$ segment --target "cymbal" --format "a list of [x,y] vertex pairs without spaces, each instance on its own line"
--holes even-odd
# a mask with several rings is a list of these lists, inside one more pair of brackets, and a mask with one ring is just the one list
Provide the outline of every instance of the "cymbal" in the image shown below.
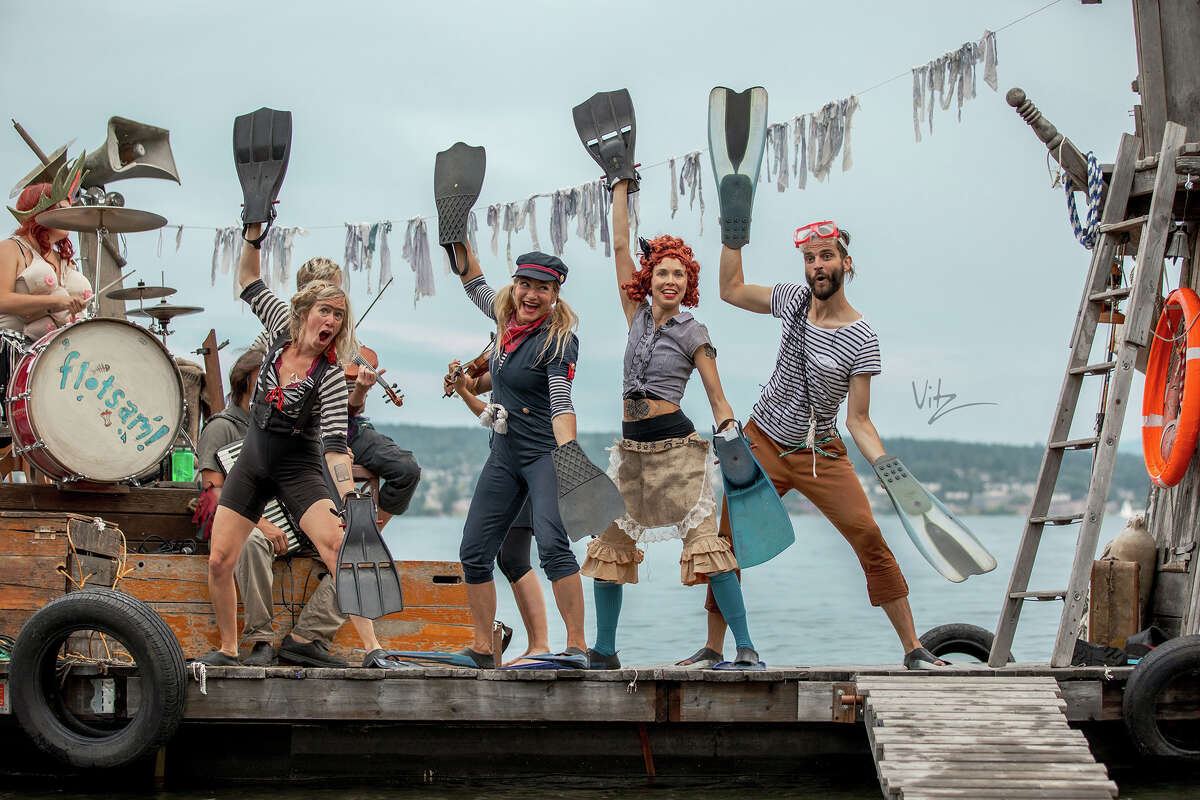
[[161,298],[174,294],[177,290],[169,287],[146,285],[142,280],[134,287],[110,290],[105,296],[110,299],[117,300],[139,300]]
[[164,325],[176,316],[198,313],[205,311],[203,307],[170,305],[164,301],[145,308],[125,312],[130,316],[142,316],[152,318]]
[[166,226],[167,219],[155,213],[130,208],[113,206],[75,206],[75,207],[51,209],[43,212],[36,217],[36,221],[43,226],[60,230],[84,232],[93,232],[102,227],[111,233],[126,233],[147,231]]

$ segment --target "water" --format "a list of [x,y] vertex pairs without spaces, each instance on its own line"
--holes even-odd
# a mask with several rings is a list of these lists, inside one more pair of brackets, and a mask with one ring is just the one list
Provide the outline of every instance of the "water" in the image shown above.
[[[761,656],[771,665],[897,664],[904,653],[882,610],[869,606],[864,577],[852,550],[828,521],[817,515],[792,516],[797,542],[780,556],[743,574],[743,586],[751,633]],[[907,579],[918,634],[943,623],[964,622],[994,630],[1024,522],[1020,516],[969,516],[963,520],[998,560],[998,569],[956,585],[945,580],[921,557],[893,513],[876,518]],[[705,637],[704,586],[685,587],[679,583],[680,541],[668,541],[646,545],[639,584],[625,586],[617,644],[623,664],[640,665],[680,660],[703,645]],[[461,518],[399,517],[384,530],[393,555],[400,560],[456,560],[463,522]],[[1012,652],[1017,661],[1047,661],[1051,653],[1062,602],[1029,602],[1023,610]],[[1078,527],[1047,527],[1029,588],[1054,589],[1067,586]],[[498,617],[515,630],[509,653],[522,653],[527,642],[511,592],[497,570]],[[552,648],[565,645],[561,620],[551,608],[549,629]],[[1108,541],[1124,527],[1124,520],[1111,514],[1105,519],[1100,542]],[[594,619],[590,581],[584,580],[588,638],[594,636]],[[584,560],[585,542],[573,546],[579,560]],[[548,583],[542,578],[547,603],[554,603]]]

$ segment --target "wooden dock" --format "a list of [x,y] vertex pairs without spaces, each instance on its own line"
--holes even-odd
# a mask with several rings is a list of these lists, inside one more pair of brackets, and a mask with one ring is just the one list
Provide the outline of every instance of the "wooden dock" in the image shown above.
[[1054,677],[1022,677],[1006,675],[979,677],[927,674],[917,675],[859,677],[855,684],[863,703],[863,718],[884,797],[917,800],[925,798],[1113,798],[1118,789],[1103,765],[1096,762],[1084,735],[1069,725],[1067,713],[1069,705]]

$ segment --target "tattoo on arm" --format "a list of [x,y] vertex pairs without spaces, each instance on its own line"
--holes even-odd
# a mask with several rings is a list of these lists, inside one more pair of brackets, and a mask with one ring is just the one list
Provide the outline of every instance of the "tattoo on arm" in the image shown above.
[[716,359],[717,354],[716,348],[709,343],[703,344],[701,349],[704,355],[711,359]]
[[639,420],[643,419],[649,415],[650,409],[648,401],[643,398],[629,398],[624,401],[624,411],[626,416],[633,420]]
[[351,481],[351,475],[349,469],[343,464],[337,464],[334,468],[335,479],[340,482],[343,481]]

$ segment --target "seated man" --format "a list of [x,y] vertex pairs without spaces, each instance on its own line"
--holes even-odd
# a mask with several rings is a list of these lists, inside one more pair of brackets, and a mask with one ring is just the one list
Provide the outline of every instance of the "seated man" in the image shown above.
[[[243,605],[245,624],[242,639],[252,645],[252,651],[241,663],[251,666],[271,666],[279,661],[313,667],[346,667],[347,662],[329,652],[329,644],[346,619],[338,611],[333,578],[326,572],[296,620],[292,630],[281,642],[277,655],[274,646],[272,587],[274,558],[287,554],[288,543],[284,531],[263,517],[250,535],[236,565],[235,575]],[[230,373],[230,405],[223,411],[211,417],[201,432],[197,446],[197,463],[203,488],[197,519],[202,524],[201,537],[206,538],[226,474],[217,457],[217,451],[230,444],[244,439],[251,421],[249,408],[265,348],[255,344],[236,361]]]
[[[364,414],[367,390],[376,382],[377,373],[367,368],[357,369],[357,377],[349,381],[349,404],[348,445],[356,465],[364,467],[380,479],[380,486],[376,500],[381,529],[394,516],[402,514],[407,510],[420,478],[420,468],[411,452],[401,448],[389,437],[377,431]],[[342,269],[329,258],[317,257],[306,261],[297,269],[296,280],[298,292],[312,280],[323,280],[342,287]],[[261,335],[259,340],[265,345],[265,340]]]

